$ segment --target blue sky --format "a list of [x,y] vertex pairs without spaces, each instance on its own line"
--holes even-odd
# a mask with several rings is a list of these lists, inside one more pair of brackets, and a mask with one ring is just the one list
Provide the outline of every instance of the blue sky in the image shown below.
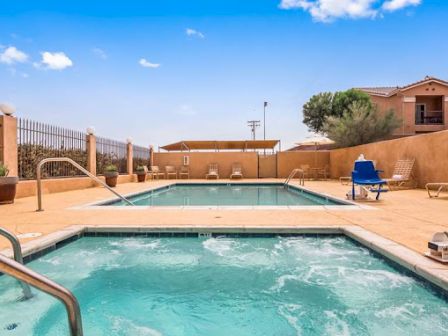
[[[130,136],[140,145],[161,145],[183,139],[232,139],[251,138],[246,120],[262,118],[263,101],[269,101],[267,113],[267,137],[281,139],[284,149],[308,134],[302,122],[301,107],[312,94],[322,91],[334,91],[359,86],[408,84],[430,74],[448,80],[448,46],[446,42],[448,1],[440,0],[239,0],[216,1],[206,0],[48,1],[0,1],[0,102],[9,102],[17,107],[17,116],[82,130],[93,125],[98,135],[124,140]],[[260,127],[258,137],[263,137]]]

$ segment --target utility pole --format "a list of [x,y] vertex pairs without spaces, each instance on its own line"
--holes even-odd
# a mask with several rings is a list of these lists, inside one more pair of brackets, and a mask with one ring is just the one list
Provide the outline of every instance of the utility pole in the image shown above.
[[251,129],[252,136],[252,140],[255,140],[256,138],[256,128],[260,126],[260,121],[258,120],[251,120],[246,122]]

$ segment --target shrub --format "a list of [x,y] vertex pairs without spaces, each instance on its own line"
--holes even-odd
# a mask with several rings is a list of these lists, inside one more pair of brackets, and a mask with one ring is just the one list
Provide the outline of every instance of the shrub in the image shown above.
[[104,172],[118,172],[118,169],[116,165],[112,164],[109,164],[104,167]]
[[[45,158],[54,157],[68,157],[72,159],[82,166],[87,168],[87,154],[86,150],[76,149],[70,149],[51,147],[38,144],[18,144],[19,176],[22,179],[36,179],[36,168],[38,163]],[[83,174],[81,172],[71,165],[67,163],[58,163],[56,164],[47,164],[43,166],[42,173],[42,178],[53,177],[78,176]]]
[[341,117],[332,116],[327,118],[323,128],[324,131],[330,139],[334,140],[338,147],[348,147],[382,140],[390,136],[395,129],[400,125],[400,120],[396,118],[395,113],[391,110],[381,115],[377,109],[370,104],[358,101],[351,104]]
[[0,177],[4,177],[8,176],[9,172],[8,168],[2,163],[0,163]]

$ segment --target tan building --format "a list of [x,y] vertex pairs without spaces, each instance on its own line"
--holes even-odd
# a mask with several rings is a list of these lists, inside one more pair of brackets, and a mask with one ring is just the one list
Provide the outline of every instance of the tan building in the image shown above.
[[432,77],[426,77],[422,80],[402,87],[383,87],[357,88],[370,95],[372,100],[378,107],[380,111],[385,111],[389,109],[393,109],[402,121],[402,126],[394,132],[394,136],[404,136],[439,131],[448,129],[448,82]]

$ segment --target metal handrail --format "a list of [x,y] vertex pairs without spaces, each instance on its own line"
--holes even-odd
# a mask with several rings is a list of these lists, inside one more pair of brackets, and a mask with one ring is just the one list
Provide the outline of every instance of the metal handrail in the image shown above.
[[299,179],[299,185],[305,186],[304,185],[304,172],[302,169],[296,168],[295,170],[294,168],[285,180],[283,184],[285,185],[283,186],[287,186],[290,181],[297,173],[301,173],[301,175]]
[[[2,236],[9,240],[13,248],[13,256],[15,261],[23,265],[23,257],[22,252],[21,245],[17,237],[12,233],[5,229],[0,227],[0,236]],[[24,282],[20,281],[20,283],[22,287],[23,295],[24,295],[23,299],[26,300],[32,297],[33,296],[30,288],[28,284]]]
[[44,159],[38,163],[36,170],[37,176],[37,189],[38,203],[38,207],[37,211],[43,211],[42,206],[42,197],[41,174],[41,169],[44,164],[50,162],[67,162],[71,164],[76,168],[101,185],[110,191],[129,205],[134,205],[133,203],[117,192],[111,188],[104,182],[77,163],[71,159],[64,157],[59,158],[48,158]]
[[0,271],[32,286],[54,297],[62,302],[66,308],[68,319],[70,334],[72,336],[83,336],[82,322],[79,304],[74,295],[67,289],[47,278],[28,268],[23,265],[0,254]]

